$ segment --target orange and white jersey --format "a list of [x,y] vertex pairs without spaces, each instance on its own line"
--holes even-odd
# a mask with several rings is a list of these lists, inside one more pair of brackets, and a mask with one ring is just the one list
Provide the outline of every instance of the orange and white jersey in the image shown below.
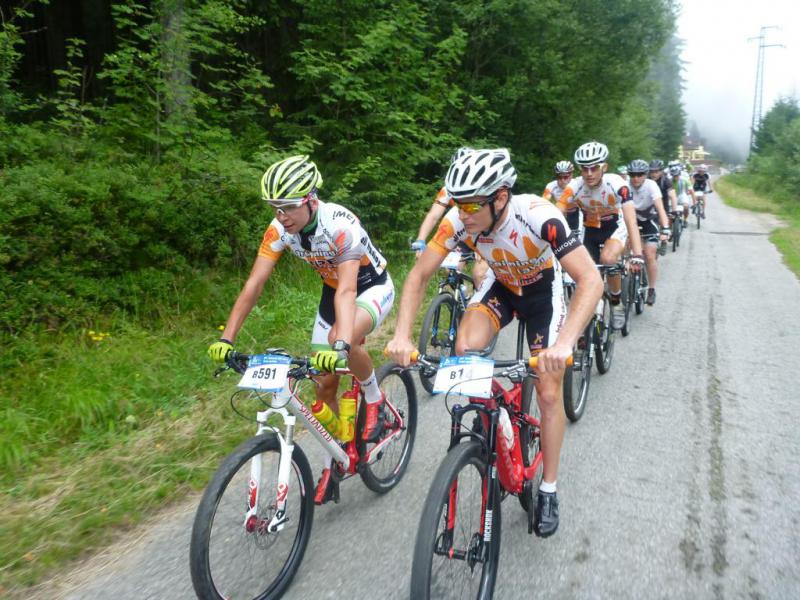
[[442,187],[437,194],[434,200],[434,205],[439,205],[443,207],[450,207],[454,206],[454,202],[452,198],[447,193],[445,187]]
[[278,260],[286,248],[313,267],[327,285],[336,289],[338,282],[337,267],[340,263],[351,260],[358,260],[360,264],[357,281],[358,289],[362,289],[381,279],[386,267],[386,260],[373,244],[357,217],[349,210],[337,204],[319,201],[316,216],[316,225],[311,231],[294,234],[288,234],[278,220],[273,218],[265,233],[258,254],[263,257]]
[[[557,203],[562,195],[565,188],[560,187],[558,184],[558,180],[553,180],[547,184],[543,192],[542,196],[543,198],[552,202]],[[577,206],[573,209],[577,211]]]
[[579,238],[571,232],[563,215],[550,202],[535,194],[513,195],[503,220],[488,236],[480,235],[475,236],[468,233],[459,217],[459,211],[456,206],[446,213],[428,247],[444,256],[463,242],[485,259],[494,273],[496,280],[513,293],[520,296],[540,292],[550,294],[553,280],[561,277],[561,268],[558,259],[581,245]]
[[620,218],[622,204],[631,201],[631,194],[629,184],[619,175],[606,173],[603,177],[599,185],[593,188],[584,183],[583,177],[577,177],[570,182],[562,194],[558,202],[558,207],[568,212],[576,206],[583,210],[585,227],[597,228],[601,227],[601,222]]

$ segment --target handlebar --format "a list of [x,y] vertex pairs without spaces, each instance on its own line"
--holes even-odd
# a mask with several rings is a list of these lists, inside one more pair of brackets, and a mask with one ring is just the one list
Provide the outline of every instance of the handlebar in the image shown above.
[[[314,368],[314,364],[313,357],[296,357],[288,354],[280,349],[269,349],[264,353],[271,354],[280,354],[290,357],[290,367],[289,376],[295,379],[303,378],[313,375],[317,375],[322,372]],[[225,370],[231,369],[240,374],[244,374],[247,369],[250,358],[254,355],[230,351],[224,360],[226,364],[215,371],[215,377]],[[341,359],[336,362],[336,370],[344,370],[348,369],[347,360]]]
[[[494,362],[495,368],[506,368],[518,366],[525,366],[530,369],[536,369],[538,365],[538,356],[534,356],[527,359],[498,360]],[[410,359],[412,363],[419,363],[431,365],[435,365],[441,363],[441,357],[429,356],[424,355],[416,351],[411,353]],[[573,366],[573,356],[567,357],[566,366]]]

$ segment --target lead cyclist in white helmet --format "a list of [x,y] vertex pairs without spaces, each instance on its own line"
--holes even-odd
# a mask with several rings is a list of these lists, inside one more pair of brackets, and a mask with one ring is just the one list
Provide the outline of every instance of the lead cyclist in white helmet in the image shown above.
[[[456,204],[447,213],[433,238],[409,274],[403,288],[395,334],[387,347],[393,359],[406,366],[415,347],[411,337],[411,330],[427,284],[447,254],[462,241],[488,261],[490,269],[480,289],[473,295],[457,332],[456,355],[463,355],[468,349],[483,350],[501,328],[511,322],[515,313],[526,322],[527,341],[531,354],[539,357],[536,396],[542,414],[541,437],[544,457],[543,480],[537,497],[534,530],[541,537],[551,536],[558,529],[559,518],[556,479],[565,427],[562,388],[565,365],[575,343],[587,324],[602,293],[602,282],[588,253],[575,233],[570,232],[563,216],[550,202],[534,194],[512,195],[516,174],[507,149],[477,151],[454,162],[448,170],[444,185]],[[578,285],[567,314],[563,295],[562,266]]]

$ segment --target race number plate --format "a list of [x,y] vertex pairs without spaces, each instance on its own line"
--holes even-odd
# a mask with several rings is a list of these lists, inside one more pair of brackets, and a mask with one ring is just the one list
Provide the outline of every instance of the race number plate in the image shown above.
[[458,357],[448,357],[442,360],[438,369],[433,389],[434,394],[447,392],[483,398],[491,398],[491,385],[494,363],[493,359],[475,356],[460,356]]
[[441,267],[447,269],[457,269],[460,261],[461,261],[461,256],[460,252],[455,251],[449,253],[445,258],[441,264]]
[[249,360],[248,367],[244,375],[238,384],[240,388],[249,389],[266,392],[277,392],[283,389],[286,382],[291,359],[287,356],[267,354],[263,355],[252,355]]

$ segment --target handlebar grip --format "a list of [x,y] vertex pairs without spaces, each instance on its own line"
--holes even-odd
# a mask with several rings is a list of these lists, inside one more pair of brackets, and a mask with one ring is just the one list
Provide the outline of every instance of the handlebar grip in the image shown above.
[[419,351],[414,350],[410,355],[410,359],[411,363],[416,363],[418,360],[420,355]]
[[[533,356],[528,359],[528,366],[533,369],[536,369],[538,365],[538,356]],[[572,366],[574,362],[573,356],[569,356],[566,361],[566,366]]]

